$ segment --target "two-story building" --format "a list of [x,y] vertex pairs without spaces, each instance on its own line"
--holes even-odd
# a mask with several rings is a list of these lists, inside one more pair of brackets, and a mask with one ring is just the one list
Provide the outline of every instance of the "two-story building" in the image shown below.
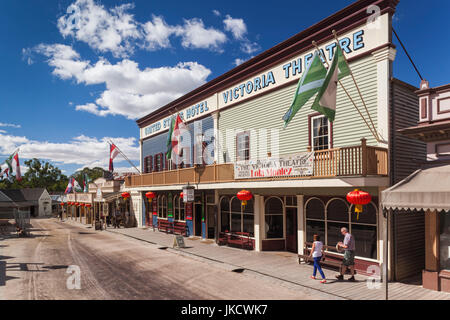
[[[396,49],[392,41],[392,19],[398,0],[364,0],[358,1],[202,86],[137,121],[140,131],[142,174],[126,178],[126,188],[130,191],[133,203],[140,201],[136,217],[139,226],[156,226],[167,221],[188,230],[189,235],[218,240],[230,234],[250,238],[251,248],[257,251],[280,250],[302,253],[305,242],[312,240],[314,234],[319,234],[326,245],[333,246],[341,240],[340,227],[347,227],[356,239],[356,269],[365,273],[368,266],[383,263],[383,242],[386,222],[380,206],[380,193],[418,168],[418,164],[408,158],[413,154],[419,159],[425,159],[425,145],[396,133],[397,129],[415,125],[418,115],[418,98],[414,93],[418,88],[392,78]],[[331,63],[336,47],[333,29],[337,32],[338,40],[347,58],[369,114],[378,136],[373,135],[348,96],[364,111],[358,91],[351,77],[341,80],[347,92],[338,84],[336,118],[332,124],[322,115],[311,110],[312,98],[297,114],[285,129],[282,118],[291,105],[298,82],[316,50],[312,42],[316,42],[324,57]],[[175,164],[165,157],[171,116],[179,113],[183,118],[192,136],[184,144],[182,159]],[[372,202],[365,206],[362,215],[355,214],[355,208],[346,201],[346,193],[360,188],[372,194]],[[185,204],[179,192],[188,184],[195,187],[195,200]],[[243,189],[252,192],[252,199],[243,207],[236,194]],[[379,6],[379,15],[373,16],[372,5]],[[156,195],[150,203],[146,198],[148,191]]]
[[[403,252],[408,251],[412,252],[408,257],[400,256],[394,256],[396,260],[401,260],[405,262],[398,272],[407,272],[421,267],[423,284],[425,288],[450,292],[450,85],[431,88],[428,82],[423,80],[417,93],[419,100],[419,124],[398,131],[405,136],[427,144],[427,162],[423,164],[421,168],[402,181],[383,192],[383,205],[393,217],[394,222],[399,216],[406,222],[395,236],[394,248],[403,248]],[[415,228],[411,233],[411,225]]]

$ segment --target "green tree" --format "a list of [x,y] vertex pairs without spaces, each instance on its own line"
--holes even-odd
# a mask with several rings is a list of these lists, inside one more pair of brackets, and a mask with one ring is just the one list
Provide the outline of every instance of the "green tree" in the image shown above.
[[68,177],[62,173],[60,169],[45,161],[42,162],[38,159],[34,158],[24,162],[28,169],[22,177],[22,181],[17,181],[13,175],[10,180],[6,179],[0,181],[0,189],[10,189],[33,188],[46,188],[50,192],[60,192],[65,190],[68,182]]

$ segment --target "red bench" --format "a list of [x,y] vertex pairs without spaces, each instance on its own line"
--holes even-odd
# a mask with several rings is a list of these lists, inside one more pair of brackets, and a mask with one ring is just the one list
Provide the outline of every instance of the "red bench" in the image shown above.
[[158,231],[163,231],[167,233],[169,232],[173,233],[173,228],[172,223],[167,220],[162,220],[158,219]]
[[235,245],[240,246],[244,249],[245,248],[250,250],[254,250],[253,240],[250,236],[250,233],[246,232],[222,232],[220,233],[219,234],[219,245]]
[[185,223],[175,222],[171,222],[167,220],[158,220],[158,229],[159,231],[163,231],[167,233],[177,234],[185,236],[189,235],[188,234],[188,229]]

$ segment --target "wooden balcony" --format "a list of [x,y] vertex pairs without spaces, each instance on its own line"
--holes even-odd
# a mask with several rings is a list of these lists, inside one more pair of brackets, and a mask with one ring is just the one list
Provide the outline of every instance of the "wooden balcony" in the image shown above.
[[230,163],[196,167],[138,175],[126,177],[125,186],[129,188],[147,186],[157,186],[195,184],[218,183],[234,182],[243,180],[248,181],[255,181],[259,180],[266,181],[277,180],[300,179],[329,178],[338,177],[361,176],[388,176],[388,154],[387,149],[378,147],[366,146],[364,139],[360,146],[355,146],[338,148],[314,152],[314,176],[280,177],[261,178],[234,180],[234,164]]

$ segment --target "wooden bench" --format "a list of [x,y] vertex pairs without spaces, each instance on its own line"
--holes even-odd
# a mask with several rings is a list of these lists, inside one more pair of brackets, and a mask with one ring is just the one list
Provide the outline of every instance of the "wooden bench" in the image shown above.
[[173,233],[185,236],[186,237],[188,236],[189,232],[189,230],[186,224],[177,222],[173,222]]
[[223,232],[219,233],[219,245],[230,245],[228,244],[238,245],[242,248],[253,250],[253,242],[250,236],[250,233],[246,232]]
[[[321,264],[332,267],[338,268],[340,269],[343,260],[343,256],[337,253],[336,247],[331,246],[327,246],[323,245],[324,250],[325,250],[321,260]],[[298,261],[300,265],[302,259],[306,263],[313,263],[313,258],[309,257],[312,247],[312,243],[309,242],[305,242],[302,255],[298,254]]]
[[166,233],[170,233],[169,232],[173,233],[173,227],[172,223],[167,220],[162,220],[158,219],[158,231],[165,231]]

